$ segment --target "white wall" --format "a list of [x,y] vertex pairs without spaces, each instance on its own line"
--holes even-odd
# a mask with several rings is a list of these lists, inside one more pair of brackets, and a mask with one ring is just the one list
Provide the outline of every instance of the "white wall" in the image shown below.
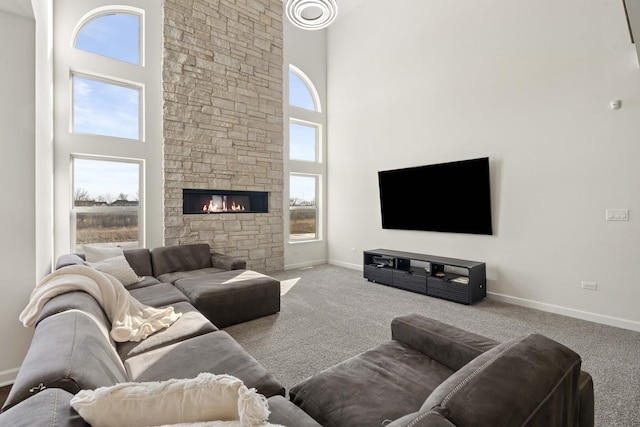
[[[361,269],[362,250],[381,247],[487,262],[489,293],[508,301],[640,330],[640,276],[637,272],[640,231],[640,67],[627,30],[622,2],[604,0],[516,2],[506,0],[447,2],[407,0],[392,6],[384,0],[372,0],[334,23],[328,32],[328,152],[329,260],[334,263]],[[381,230],[376,171],[485,156],[491,158],[494,236],[482,236],[441,233]],[[416,183],[416,193],[425,203],[464,204],[464,195],[436,194],[438,189]],[[605,222],[606,208],[630,208],[629,222]],[[597,281],[598,291],[581,290],[581,281]],[[622,109],[611,111],[609,101],[622,99]]]
[[35,231],[35,199],[34,195],[35,179],[35,118],[35,21],[0,11],[0,58],[5,58],[0,85],[0,145],[2,154],[0,158],[0,182],[2,186],[2,201],[0,205],[0,270],[2,274],[0,285],[0,342],[4,343],[0,352],[0,385],[11,382],[24,357],[32,336],[32,330],[24,328],[18,320],[19,314],[26,305],[36,280],[34,267],[36,238]]

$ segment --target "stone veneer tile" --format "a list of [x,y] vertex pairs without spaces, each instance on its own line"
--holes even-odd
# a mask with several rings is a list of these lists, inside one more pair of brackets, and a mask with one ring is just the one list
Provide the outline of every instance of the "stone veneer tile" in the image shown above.
[[[165,245],[172,245],[201,242],[208,242],[214,250],[246,259],[248,268],[268,273],[284,269],[283,168],[283,54],[282,0],[164,0],[163,113],[164,145]],[[269,191],[269,212],[261,214],[182,215],[182,192],[184,188]]]

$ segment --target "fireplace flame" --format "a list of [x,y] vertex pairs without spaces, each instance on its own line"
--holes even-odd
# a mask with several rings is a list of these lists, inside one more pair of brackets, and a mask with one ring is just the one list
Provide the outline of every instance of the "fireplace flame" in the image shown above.
[[233,201],[229,209],[227,206],[226,200],[222,200],[222,206],[218,206],[218,204],[215,204],[212,199],[209,203],[204,205],[202,211],[205,212],[217,212],[240,211],[244,211],[245,207]]

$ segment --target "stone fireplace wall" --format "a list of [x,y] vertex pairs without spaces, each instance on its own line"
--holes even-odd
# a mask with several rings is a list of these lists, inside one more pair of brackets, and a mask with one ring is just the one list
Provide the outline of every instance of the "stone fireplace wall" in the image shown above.
[[[283,216],[283,45],[282,0],[164,0],[163,114],[165,211],[164,215],[165,245],[207,242],[216,251],[246,259],[250,269],[268,273],[284,269]],[[269,212],[256,214],[186,215],[182,213],[182,193],[184,188],[261,191],[269,192]]]

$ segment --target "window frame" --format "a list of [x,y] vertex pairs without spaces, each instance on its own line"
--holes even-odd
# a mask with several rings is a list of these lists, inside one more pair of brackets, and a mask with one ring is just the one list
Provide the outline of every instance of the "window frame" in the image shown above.
[[[289,174],[289,183],[291,182],[291,178],[295,176],[302,177],[310,177],[314,178],[314,204],[311,206],[299,206],[291,205],[291,194],[289,194],[289,212],[296,211],[315,211],[316,226],[315,227],[315,237],[311,239],[306,238],[296,239],[290,238],[293,234],[289,230],[289,243],[298,243],[308,241],[320,240],[319,236],[320,230],[319,222],[320,222],[319,206],[320,192],[320,184],[322,176],[318,174],[295,173],[293,172]],[[289,228],[291,223],[291,214],[289,214]]]
[[[286,128],[286,167],[285,171],[288,178],[285,188],[287,192],[285,200],[285,241],[291,244],[312,243],[324,240],[323,232],[324,214],[325,210],[323,205],[324,195],[323,190],[326,177],[326,165],[324,161],[324,128],[326,121],[326,115],[323,111],[320,98],[316,87],[308,76],[301,70],[293,64],[289,64],[289,72],[286,77],[288,101],[290,101],[290,92],[291,88],[289,73],[294,74],[303,81],[312,97],[316,109],[315,111],[296,106],[287,102],[285,112],[289,124]],[[291,239],[291,212],[299,208],[290,206],[291,193],[290,182],[292,175],[305,176],[316,176],[315,208],[316,216],[316,230],[314,238],[306,239]],[[291,123],[315,127],[315,149],[316,161],[291,159],[291,136],[290,127]],[[302,209],[311,209],[306,206]]]
[[[70,159],[71,173],[71,185],[70,228],[70,248],[77,251],[77,214],[82,213],[108,213],[116,211],[123,212],[137,212],[138,220],[138,248],[144,240],[145,235],[144,218],[144,188],[145,162],[141,159],[136,159],[102,156],[95,156],[83,154],[72,154]],[[138,206],[132,206],[104,207],[100,206],[75,206],[75,202],[74,198],[75,192],[75,159],[136,164],[139,166],[138,173]]]
[[[72,49],[105,58],[117,61],[134,66],[144,67],[146,55],[145,52],[145,10],[131,6],[124,7],[121,5],[112,5],[95,8],[85,14],[78,22],[73,30],[70,45]],[[79,48],[76,48],[77,39],[85,26],[90,22],[101,17],[116,14],[124,14],[138,17],[138,64],[133,63]]]
[[289,122],[289,129],[291,128],[291,124],[299,125],[300,126],[304,126],[315,129],[314,152],[314,156],[315,160],[309,160],[294,158],[291,157],[291,133],[289,130],[289,160],[295,162],[322,163],[322,156],[321,143],[322,139],[321,135],[322,127],[319,123],[313,122],[307,120],[303,120],[292,117],[290,117]]
[[[144,85],[139,83],[93,73],[76,71],[71,68],[70,73],[69,91],[70,104],[69,117],[70,121],[69,126],[69,133],[77,135],[89,135],[110,138],[115,138],[130,141],[145,142],[144,99],[145,101]],[[138,138],[130,138],[122,136],[106,135],[98,133],[78,132],[74,130],[75,120],[75,85],[74,78],[77,77],[97,82],[130,89],[134,89],[138,91],[138,109],[137,113],[138,125]]]
[[[108,5],[100,0],[89,0],[79,3],[74,0],[56,0],[56,12],[52,18],[53,33],[52,48],[57,54],[52,58],[53,88],[53,260],[70,251],[75,242],[75,218],[71,218],[74,196],[73,192],[71,156],[98,156],[103,158],[128,159],[144,162],[142,172],[144,176],[140,190],[138,223],[139,247],[150,247],[161,246],[164,242],[164,191],[150,191],[146,187],[163,179],[163,147],[162,100],[163,96],[161,75],[162,45],[157,43],[144,43],[148,40],[159,40],[162,36],[162,4],[143,0],[125,0],[121,3]],[[135,143],[136,140],[96,134],[72,133],[72,93],[71,72],[82,76],[135,87],[140,93],[139,111],[141,136],[139,141],[145,144]],[[140,63],[135,64],[75,47],[75,38],[82,27],[94,17],[111,13],[123,13],[139,15],[138,36]]]
[[[289,107],[299,109],[305,111],[309,111],[319,113],[323,113],[319,95],[317,90],[311,79],[300,69],[293,64],[289,64],[289,73],[295,74],[305,85],[311,96],[312,100],[314,104],[314,110],[311,110],[291,104],[290,101],[291,94],[289,91],[288,96],[289,94],[288,103]],[[288,78],[288,85],[290,89],[290,82]]]

